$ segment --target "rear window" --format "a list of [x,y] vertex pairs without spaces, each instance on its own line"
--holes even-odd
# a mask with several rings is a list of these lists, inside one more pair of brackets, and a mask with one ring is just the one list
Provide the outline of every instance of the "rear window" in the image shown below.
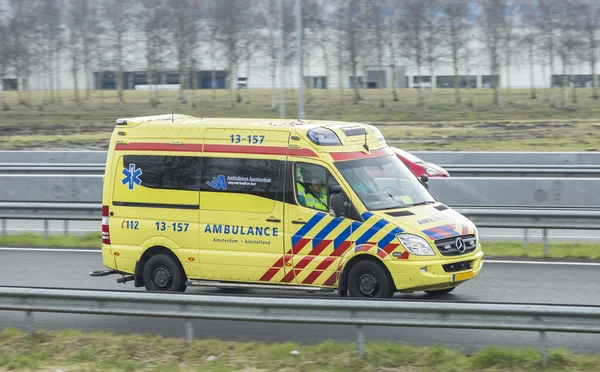
[[200,182],[199,178],[200,162],[200,157],[182,156],[160,156],[138,155],[125,155],[123,158],[124,167],[129,169],[132,165],[134,169],[141,169],[141,175],[138,176],[141,181],[140,185],[147,188],[180,190],[187,190],[198,191]]

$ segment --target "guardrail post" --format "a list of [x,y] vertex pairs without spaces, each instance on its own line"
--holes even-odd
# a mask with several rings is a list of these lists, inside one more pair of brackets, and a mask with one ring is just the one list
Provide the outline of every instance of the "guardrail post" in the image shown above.
[[542,365],[545,369],[548,365],[548,357],[547,340],[547,336],[545,331],[540,331],[540,338],[541,348],[540,350]]
[[49,238],[49,222],[48,220],[44,220],[45,239],[46,240],[50,239]]
[[32,336],[34,331],[34,325],[33,316],[31,311],[26,311],[25,319],[25,323],[26,331],[29,336]]
[[6,219],[2,219],[2,234],[4,238],[5,236],[6,238],[7,234]]
[[547,256],[548,254],[548,248],[547,233],[547,229],[544,228],[543,231],[543,246],[544,256]]
[[362,358],[364,354],[365,350],[365,346],[364,344],[365,342],[363,330],[361,325],[357,325],[357,335],[358,353],[360,358]]
[[185,336],[186,342],[188,346],[191,346],[192,341],[194,337],[194,330],[193,325],[190,319],[186,319],[185,322]]
[[526,247],[528,246],[528,228],[526,228],[524,229],[523,246]]
[[68,222],[69,222],[68,220],[64,220],[64,235],[66,236],[70,235],[68,233],[69,230],[68,229]]

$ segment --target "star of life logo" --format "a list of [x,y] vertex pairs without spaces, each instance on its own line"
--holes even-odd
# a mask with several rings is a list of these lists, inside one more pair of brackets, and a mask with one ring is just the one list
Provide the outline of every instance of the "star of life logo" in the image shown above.
[[133,191],[135,185],[141,185],[142,181],[139,177],[142,175],[142,171],[140,168],[136,168],[136,164],[129,164],[129,168],[124,168],[122,172],[125,177],[122,181],[123,186],[124,185],[128,184],[128,189]]

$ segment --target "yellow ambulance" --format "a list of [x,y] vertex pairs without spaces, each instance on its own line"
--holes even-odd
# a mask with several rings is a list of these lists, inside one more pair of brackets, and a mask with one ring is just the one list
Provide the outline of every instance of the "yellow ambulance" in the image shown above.
[[387,145],[380,131],[372,125],[345,122],[224,118],[212,119],[170,114],[158,116],[119,119],[111,137],[104,178],[102,205],[102,256],[105,269],[91,272],[92,277],[119,273],[118,282],[133,281],[136,287],[144,286],[148,291],[183,291],[191,285],[335,291],[341,296],[386,298],[397,292],[426,292],[430,294],[444,294],[479,274],[484,259],[476,226],[468,219],[435,199],[424,186],[426,179],[418,180]]

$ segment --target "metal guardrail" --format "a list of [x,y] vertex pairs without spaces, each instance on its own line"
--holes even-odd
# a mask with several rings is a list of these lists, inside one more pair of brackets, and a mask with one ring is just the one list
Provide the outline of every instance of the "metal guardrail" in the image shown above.
[[54,289],[8,287],[0,287],[0,310],[26,312],[28,333],[33,333],[33,312],[179,318],[185,320],[185,338],[189,345],[194,336],[193,319],[348,325],[357,327],[358,354],[362,357],[365,351],[365,339],[362,326],[381,326],[533,331],[540,333],[540,348],[543,366],[547,365],[547,332],[600,334],[600,306],[579,306],[515,304],[458,303],[454,302],[423,302],[380,300],[330,299],[293,299],[221,296],[206,296],[182,294]]
[[[600,210],[584,210],[554,209],[496,208],[489,207],[469,208],[454,207],[453,209],[470,219],[480,228],[513,228],[524,229],[524,236],[523,245],[528,246],[528,229],[542,229],[542,240],[544,255],[548,255],[548,241],[547,230],[551,229],[564,230],[600,230]],[[101,205],[93,203],[48,203],[14,202],[0,202],[0,219],[2,223],[2,235],[7,236],[7,220],[43,220],[46,240],[49,236],[49,220],[64,221],[64,234],[69,235],[69,221],[97,221],[100,227],[101,215]]]

